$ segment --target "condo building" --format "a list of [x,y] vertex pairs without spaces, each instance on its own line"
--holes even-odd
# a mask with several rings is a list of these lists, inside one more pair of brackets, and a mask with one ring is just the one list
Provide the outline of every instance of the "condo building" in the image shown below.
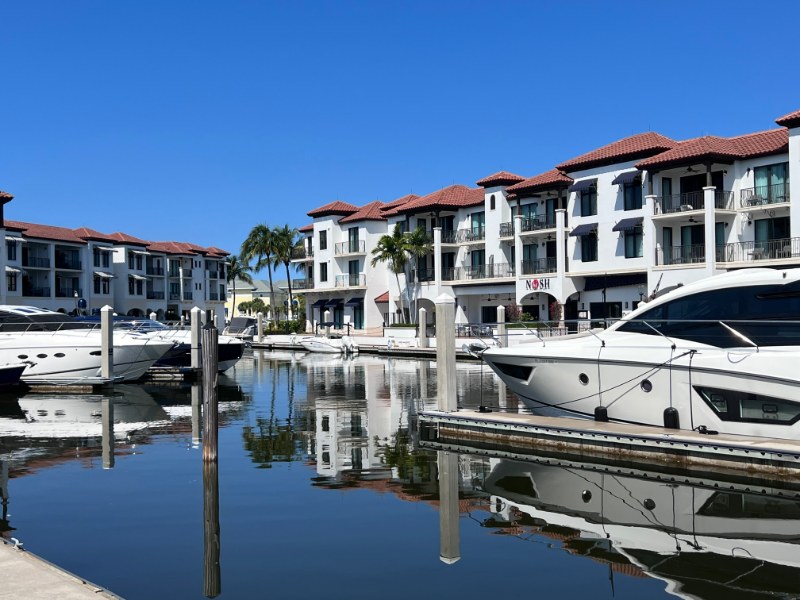
[[[618,318],[654,294],[724,271],[752,267],[784,268],[800,265],[800,203],[791,201],[790,180],[800,178],[800,110],[776,119],[778,128],[732,137],[707,136],[679,141],[654,132],[632,135],[557,164],[553,169],[529,178],[503,171],[479,179],[474,187],[456,184],[421,197],[409,195],[384,205],[377,201],[361,207],[337,201],[307,213],[314,221],[300,230],[305,236],[303,255],[295,258],[306,276],[294,288],[305,295],[309,325],[320,322],[328,309],[337,325],[348,323],[355,329],[368,329],[395,322],[404,311],[406,319],[425,307],[429,324],[434,321],[434,300],[444,292],[456,298],[456,326],[496,322],[497,306],[517,305],[531,319],[574,322]],[[397,224],[405,231],[423,227],[432,239],[432,252],[409,265],[398,277],[384,264],[370,267],[373,249],[381,236],[391,232]]]

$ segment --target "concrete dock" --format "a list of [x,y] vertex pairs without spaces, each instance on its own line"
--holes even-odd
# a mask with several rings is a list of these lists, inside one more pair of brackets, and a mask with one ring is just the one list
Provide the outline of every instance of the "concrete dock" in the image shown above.
[[105,589],[68,572],[25,550],[17,548],[3,539],[0,543],[0,573],[2,573],[2,582],[0,586],[0,599],[50,600],[56,598],[63,600],[113,599],[120,600],[120,597]]

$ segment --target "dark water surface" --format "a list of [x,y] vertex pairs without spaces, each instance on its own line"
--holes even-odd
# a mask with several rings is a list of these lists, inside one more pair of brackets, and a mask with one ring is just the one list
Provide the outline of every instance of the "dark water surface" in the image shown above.
[[[800,500],[796,491],[703,479],[664,482],[652,474],[544,460],[458,454],[416,448],[415,414],[424,407],[435,408],[435,369],[430,363],[363,356],[354,359],[254,351],[221,379],[218,469],[204,474],[199,437],[199,421],[190,386],[118,385],[113,396],[31,394],[0,400],[0,480],[4,499],[0,535],[22,541],[27,549],[126,598],[476,598],[800,598]],[[476,408],[481,402],[507,410],[520,410],[487,368],[458,364],[460,403]],[[215,564],[213,537],[205,534],[204,495],[212,527],[215,501],[219,512],[219,563]]]

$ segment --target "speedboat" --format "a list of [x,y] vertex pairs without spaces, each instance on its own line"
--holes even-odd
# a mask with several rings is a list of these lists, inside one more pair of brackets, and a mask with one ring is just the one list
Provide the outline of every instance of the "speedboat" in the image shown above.
[[[30,306],[0,305],[0,363],[23,363],[27,365],[21,376],[23,383],[76,383],[99,380],[101,376],[101,333],[97,324],[85,323],[64,314]],[[115,330],[113,334],[113,376],[116,381],[132,381],[140,378],[160,358],[174,346],[172,341],[157,339],[131,331]]]
[[800,431],[800,270],[745,269],[718,275],[677,288],[642,305],[605,330],[591,330],[561,337],[547,338],[506,348],[488,348],[481,356],[516,395],[534,412],[554,416],[571,416],[682,429],[798,440]]
[[253,317],[240,316],[242,317],[233,317],[223,331],[223,335],[244,340],[252,341],[256,333],[257,325],[257,319]]
[[301,345],[306,351],[316,353],[339,354],[353,354],[358,352],[358,347],[350,336],[343,336],[340,338],[331,338],[320,336],[306,336],[301,338],[293,338],[293,343]]

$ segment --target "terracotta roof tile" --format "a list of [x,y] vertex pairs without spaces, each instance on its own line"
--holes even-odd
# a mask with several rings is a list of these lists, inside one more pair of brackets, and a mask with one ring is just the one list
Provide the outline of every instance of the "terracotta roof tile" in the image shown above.
[[355,212],[338,220],[339,223],[347,223],[370,220],[384,221],[387,218],[382,214],[381,209],[384,205],[384,203],[379,201],[374,201],[361,207]]
[[391,216],[397,214],[400,207],[411,201],[418,199],[420,196],[413,194],[409,194],[385,204],[384,204],[381,210],[385,217]]
[[485,201],[485,196],[482,188],[469,188],[463,185],[452,185],[407,203],[397,209],[398,214],[440,210],[456,210],[460,208],[482,205]]
[[779,125],[787,127],[795,127],[800,125],[800,109],[791,113],[785,115],[775,120],[775,122]]
[[476,185],[483,187],[490,187],[504,185],[512,185],[522,181],[526,178],[506,171],[500,171],[477,181]]
[[306,225],[299,228],[298,227],[298,232],[301,233],[308,233],[313,232],[313,223],[311,223]]
[[519,196],[526,192],[532,193],[538,191],[543,191],[571,185],[574,180],[557,169],[553,169],[546,172],[527,179],[521,182],[507,188],[506,192]]
[[678,143],[671,139],[654,132],[648,132],[628,137],[617,141],[559,164],[556,169],[566,172],[573,172],[593,167],[619,163],[638,158],[648,157],[673,148]]
[[226,258],[230,255],[230,252],[217,247],[206,247],[207,253],[211,256],[215,256],[219,257]]
[[307,215],[313,218],[335,215],[348,215],[357,211],[358,207],[348,203],[337,200],[323,206],[308,212]]
[[788,152],[788,130],[784,128],[776,129],[753,133],[731,138],[738,148],[740,153],[740,158],[750,158],[772,154]]
[[158,252],[162,252],[166,254],[193,254],[193,252],[189,251],[181,244],[174,242],[151,242],[148,247],[151,251]]
[[136,245],[147,246],[150,242],[135,237],[121,232],[115,232],[107,236],[111,239],[115,241],[127,244]]
[[72,229],[61,227],[6,220],[5,225],[10,228],[22,230],[24,236],[30,237],[81,244],[86,244],[85,240],[77,236]]
[[81,238],[85,240],[98,240],[102,241],[111,242],[116,241],[108,235],[86,227],[82,227],[73,230],[76,235]]

